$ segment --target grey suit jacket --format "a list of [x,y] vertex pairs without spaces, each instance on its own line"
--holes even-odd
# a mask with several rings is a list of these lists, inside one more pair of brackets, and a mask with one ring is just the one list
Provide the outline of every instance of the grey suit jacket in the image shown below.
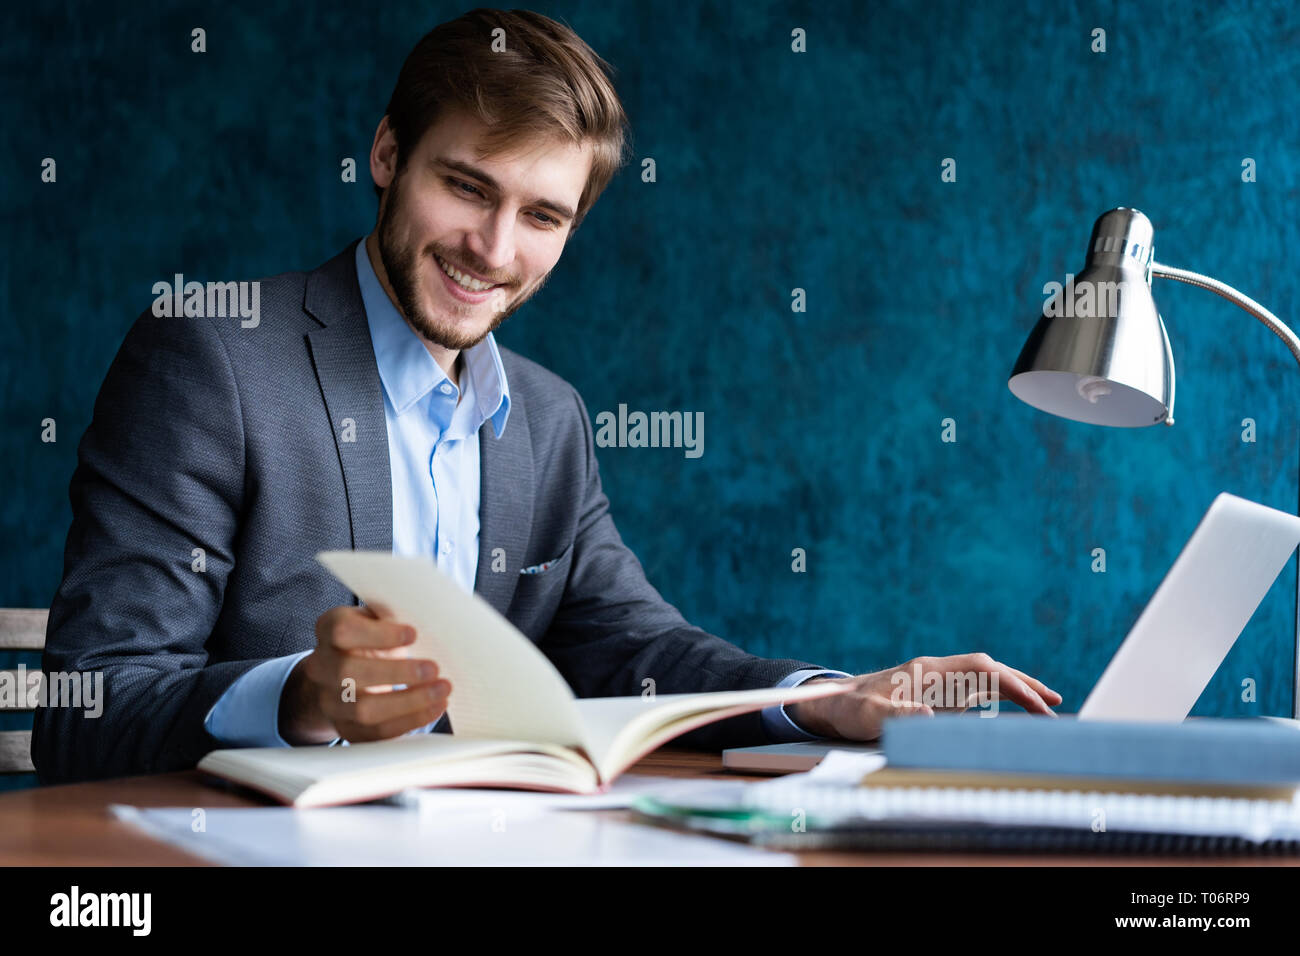
[[[141,316],[130,329],[99,392],[70,486],[72,513],[61,583],[51,603],[43,667],[48,671],[103,671],[106,703],[97,720],[77,709],[46,707],[35,714],[32,755],[42,783],[186,769],[221,744],[202,726],[207,712],[235,679],[262,661],[315,647],[314,622],[325,610],[358,601],[313,559],[322,549],[392,550],[392,499],[384,398],[355,272],[353,245],[311,273],[287,273],[261,281],[261,324],[244,329],[238,319]],[[651,677],[658,693],[770,687],[806,662],[758,658],[691,625],[650,586],[637,559],[621,541],[602,493],[587,410],[571,385],[532,362],[501,348],[513,401],[509,423],[499,441],[488,422],[481,433],[481,529],[476,591],[541,648],[580,696],[638,695]],[[769,742],[756,712],[700,729],[682,741],[709,748]],[[491,570],[495,548],[505,549],[505,572]],[[551,561],[545,573],[520,575],[520,569]]]

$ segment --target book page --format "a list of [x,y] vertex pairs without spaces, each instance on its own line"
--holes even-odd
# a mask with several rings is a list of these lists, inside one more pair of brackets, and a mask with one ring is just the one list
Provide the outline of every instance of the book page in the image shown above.
[[517,741],[467,739],[440,733],[406,735],[386,740],[355,743],[347,747],[234,748],[211,752],[199,762],[197,769],[240,782],[301,806],[369,799],[408,787],[424,787],[472,782],[484,786],[540,786],[576,792],[592,792],[598,784],[593,766],[572,749],[552,744]]
[[589,755],[600,773],[602,781],[608,783],[643,754],[680,734],[713,721],[783,703],[829,696],[851,690],[852,684],[816,681],[791,688],[763,688],[747,690],[634,697],[590,698],[575,701],[590,742]]
[[515,751],[526,744],[509,741],[462,740],[446,733],[405,735],[385,740],[354,743],[346,747],[312,746],[225,749],[211,752],[198,763],[198,769],[223,775],[237,773],[250,780],[271,781],[302,789],[319,781],[343,775],[364,775],[388,772],[407,763],[417,763],[427,766],[442,762],[455,762],[489,755]]
[[453,688],[447,702],[455,737],[552,743],[574,748],[586,748],[583,726],[571,688],[542,652],[479,595],[466,592],[425,557],[399,557],[384,552],[331,551],[318,554],[316,558],[381,617],[390,616],[417,629],[417,641],[405,648],[412,657],[432,659]]

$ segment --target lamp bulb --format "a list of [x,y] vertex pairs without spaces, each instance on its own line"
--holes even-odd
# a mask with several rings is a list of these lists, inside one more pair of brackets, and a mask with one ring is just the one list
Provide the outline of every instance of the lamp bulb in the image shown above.
[[1079,394],[1091,404],[1096,404],[1100,398],[1111,393],[1111,387],[1105,379],[1097,376],[1080,377],[1076,387]]

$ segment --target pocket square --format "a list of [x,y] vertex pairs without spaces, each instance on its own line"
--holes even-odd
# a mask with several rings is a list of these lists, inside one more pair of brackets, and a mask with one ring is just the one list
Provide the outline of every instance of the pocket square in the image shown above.
[[543,563],[523,568],[518,572],[522,575],[531,575],[543,573],[555,565],[559,559],[557,558]]

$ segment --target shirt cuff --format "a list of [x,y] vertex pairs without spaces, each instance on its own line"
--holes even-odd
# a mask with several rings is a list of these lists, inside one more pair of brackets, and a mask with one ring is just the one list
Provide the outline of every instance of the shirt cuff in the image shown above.
[[312,651],[303,652],[266,661],[242,674],[216,702],[205,717],[204,726],[208,733],[229,747],[290,747],[278,732],[281,695],[287,679],[297,663]]
[[[761,715],[764,728],[770,738],[775,742],[794,742],[827,739],[810,733],[796,723],[786,712],[784,705],[773,705],[762,710]],[[853,676],[842,671],[822,669],[804,669],[792,673],[775,686],[781,688],[797,686],[815,677],[826,677],[847,678]]]

